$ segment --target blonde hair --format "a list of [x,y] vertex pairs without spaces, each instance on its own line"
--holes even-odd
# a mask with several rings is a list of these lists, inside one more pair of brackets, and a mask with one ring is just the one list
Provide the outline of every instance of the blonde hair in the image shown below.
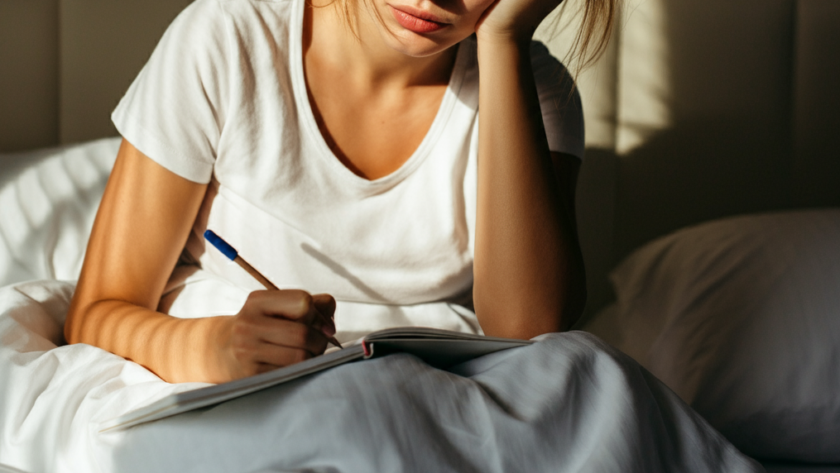
[[574,17],[576,13],[581,16],[579,28],[571,44],[567,57],[563,58],[566,66],[574,69],[576,74],[595,63],[607,49],[615,24],[615,19],[619,10],[621,0],[563,0],[554,19],[554,24],[550,26],[552,35],[557,34],[562,27],[571,25],[571,21],[561,26],[563,19],[568,16],[567,9],[576,1],[582,1],[583,5],[575,5],[580,9],[576,12],[571,12]]

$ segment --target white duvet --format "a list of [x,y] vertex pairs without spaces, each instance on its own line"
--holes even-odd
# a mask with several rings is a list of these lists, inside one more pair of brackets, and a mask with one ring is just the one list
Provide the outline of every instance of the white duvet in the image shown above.
[[62,325],[74,284],[55,280],[77,275],[84,242],[117,140],[108,140],[56,151],[12,179],[0,175],[0,284],[31,277],[53,279],[6,286],[0,289],[0,463],[29,472],[245,472],[270,471],[367,472],[415,471],[420,472],[761,472],[761,466],[741,454],[667,388],[628,357],[612,349],[593,336],[580,332],[546,335],[535,345],[493,354],[444,371],[431,368],[410,355],[396,355],[343,366],[209,408],[115,432],[98,433],[98,424],[180,390],[196,388],[198,384],[169,385],[138,365],[88,345],[63,345]]

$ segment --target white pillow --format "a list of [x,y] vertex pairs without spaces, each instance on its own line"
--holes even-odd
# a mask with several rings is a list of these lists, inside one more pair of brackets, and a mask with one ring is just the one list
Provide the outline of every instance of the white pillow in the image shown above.
[[77,279],[92,225],[104,188],[118,150],[121,138],[109,138],[72,146],[21,153],[0,155],[0,286],[30,279]]
[[840,462],[840,209],[830,209],[729,218],[685,229],[657,240],[634,252],[611,275],[618,301],[583,327],[632,356],[670,387],[740,449],[753,457],[821,462]]

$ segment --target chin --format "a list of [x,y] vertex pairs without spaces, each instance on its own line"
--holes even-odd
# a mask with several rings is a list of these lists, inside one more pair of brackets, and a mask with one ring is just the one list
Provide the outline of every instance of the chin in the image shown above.
[[394,31],[389,32],[383,32],[382,37],[386,44],[394,50],[411,57],[426,57],[438,54],[457,44],[468,36],[456,35],[449,35],[437,37],[421,35],[406,30]]
[[393,49],[408,56],[418,58],[432,56],[440,53],[458,43],[447,43],[441,44],[429,41],[402,41],[392,39],[389,45]]

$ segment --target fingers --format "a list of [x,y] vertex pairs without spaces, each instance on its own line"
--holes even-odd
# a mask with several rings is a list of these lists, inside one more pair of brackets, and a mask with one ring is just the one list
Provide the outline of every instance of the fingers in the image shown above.
[[[266,317],[248,326],[246,330],[251,332],[247,335],[262,344],[267,344],[305,350],[313,355],[321,354],[325,350],[328,340],[326,335],[318,329],[298,322],[275,318]],[[264,362],[271,362],[271,360],[259,358]]]
[[249,295],[246,305],[251,311],[266,315],[285,318],[291,320],[295,320],[304,323],[310,322],[314,316],[313,311],[313,297],[307,292],[300,290],[263,290],[253,292]]
[[332,336],[335,332],[335,326],[332,319],[335,311],[336,302],[334,298],[327,294],[318,294],[313,296],[303,290],[285,290],[275,291],[256,291],[251,293],[246,304],[250,313],[255,315],[260,314],[292,320],[321,329],[327,336]]
[[336,332],[333,319],[336,303],[332,296],[325,294],[311,295],[304,291],[292,290],[272,290],[252,292],[242,309],[232,320],[225,338],[230,369],[235,378],[250,375],[303,361],[324,352],[329,338]]
[[326,294],[316,294],[312,296],[312,300],[316,307],[322,314],[328,318],[332,319],[336,308],[336,302],[333,296]]
[[332,295],[326,294],[317,294],[312,296],[312,300],[316,310],[318,311],[323,321],[323,325],[321,327],[322,332],[328,337],[332,337],[336,333],[336,329],[334,321],[334,315],[336,308],[336,302]]
[[[319,328],[296,321],[270,316],[249,314],[251,315],[235,322],[232,330],[233,346],[244,347],[248,350],[254,351],[260,344],[269,344],[305,350],[315,355],[322,354],[327,345],[327,337]],[[272,360],[259,360],[269,362]]]
[[268,316],[235,321],[231,329],[229,347],[233,366],[231,372],[238,373],[235,377],[248,376],[264,370],[266,366],[281,367],[300,362],[323,353],[327,344],[327,338],[322,332],[298,322]]

